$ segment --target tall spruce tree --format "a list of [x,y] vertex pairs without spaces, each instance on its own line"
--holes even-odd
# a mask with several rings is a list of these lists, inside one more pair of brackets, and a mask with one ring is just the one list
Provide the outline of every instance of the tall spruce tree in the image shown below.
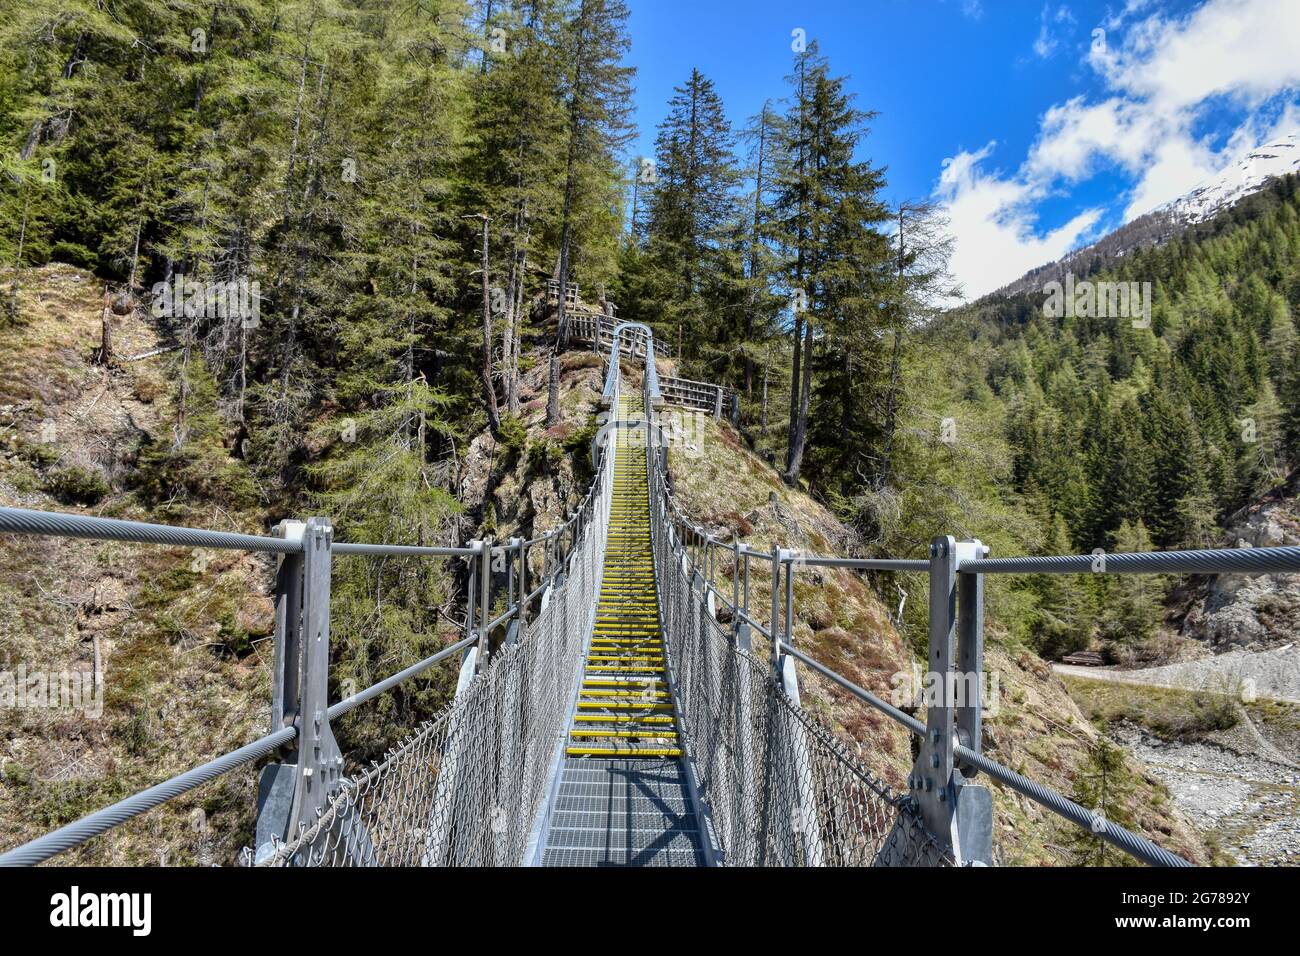
[[705,344],[729,340],[727,321],[717,318],[726,290],[719,280],[728,268],[730,231],[737,221],[735,189],[740,177],[733,152],[734,136],[712,82],[694,69],[684,85],[676,89],[656,140],[656,182],[647,203],[646,250],[651,266],[662,274],[656,286],[665,299],[660,329],[663,334],[684,327],[683,341],[694,354]]
[[567,293],[574,250],[574,232],[585,202],[600,203],[602,194],[616,178],[616,154],[630,137],[631,78],[634,71],[620,62],[630,45],[627,33],[628,10],[624,0],[576,0],[576,6],[565,24],[561,51],[566,114],[565,133],[566,155],[558,256],[555,274],[560,289],[555,340],[550,356],[548,374],[547,423],[553,425],[559,421],[559,353],[568,341]]
[[[890,216],[878,194],[884,185],[883,171],[856,157],[873,114],[857,110],[842,78],[833,77],[814,43],[796,57],[792,99],[785,123],[785,156],[774,211],[788,263],[786,280],[795,294],[790,426],[784,478],[791,485],[799,480],[808,438],[814,376],[818,378],[816,419],[822,475],[853,478],[879,442],[881,423],[867,398],[886,380],[887,366],[880,344],[881,304],[892,287],[889,244],[880,227]],[[815,340],[825,337],[821,354],[814,363]]]

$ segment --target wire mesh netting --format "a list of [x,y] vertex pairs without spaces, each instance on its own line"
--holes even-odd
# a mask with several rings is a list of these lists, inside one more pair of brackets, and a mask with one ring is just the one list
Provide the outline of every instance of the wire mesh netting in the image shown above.
[[572,693],[578,677],[605,545],[612,460],[601,467],[605,487],[568,560],[566,579],[552,589],[542,609],[514,644],[502,648],[452,703],[371,768],[346,780],[315,823],[259,863],[274,866],[442,866],[516,865],[522,861],[564,737]]
[[693,760],[702,802],[707,806],[723,864],[745,866],[951,865],[951,860],[925,830],[908,798],[899,794],[855,760],[833,734],[791,700],[771,674],[769,663],[736,646],[736,638],[714,618],[702,587],[693,587],[684,553],[670,534],[671,504],[657,483],[652,523],[666,646],[680,707],[686,748]]
[[[567,577],[515,644],[501,649],[455,701],[379,762],[347,780],[314,824],[259,862],[276,866],[384,865],[513,865],[523,862],[559,758],[596,595],[608,521],[612,454],[602,467],[603,493],[569,560]],[[670,532],[670,502],[653,482],[651,527],[666,649],[698,803],[707,811],[714,859],[726,865],[774,866],[950,865],[951,860],[924,829],[911,803],[859,763],[829,730],[799,707],[771,676],[769,664],[736,644],[735,636],[717,622]]]

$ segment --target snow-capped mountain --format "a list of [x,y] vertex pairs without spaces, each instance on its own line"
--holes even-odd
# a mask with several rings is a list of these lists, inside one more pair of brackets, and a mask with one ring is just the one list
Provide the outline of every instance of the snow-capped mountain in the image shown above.
[[1254,148],[1235,164],[1201,183],[1184,195],[1133,220],[1089,245],[1073,251],[1060,259],[1033,269],[1020,278],[991,294],[995,296],[1040,291],[1047,281],[1062,280],[1067,271],[1082,274],[1101,268],[1139,249],[1161,244],[1184,231],[1208,220],[1266,186],[1270,179],[1292,173],[1300,174],[1300,131]]
[[1270,178],[1300,171],[1300,131],[1254,149],[1234,165],[1198,185],[1183,196],[1162,207],[1188,222],[1201,222],[1211,218],[1218,212],[1261,188]]

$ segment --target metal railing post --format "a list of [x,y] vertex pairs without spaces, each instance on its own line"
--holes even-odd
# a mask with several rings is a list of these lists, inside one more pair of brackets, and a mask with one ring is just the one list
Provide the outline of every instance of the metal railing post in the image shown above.
[[772,548],[771,573],[771,602],[770,625],[771,637],[770,660],[773,679],[780,680],[780,594],[781,550],[778,544],[773,541]]
[[[275,618],[271,728],[272,732],[293,726],[299,721],[302,708],[303,592],[304,557],[302,551],[280,554],[275,585]],[[274,854],[276,842],[290,839],[290,822],[298,786],[299,741],[297,737],[282,750],[282,762],[268,764],[262,771],[259,779],[255,833],[256,857],[259,861]],[[303,522],[285,519],[274,528],[274,536],[302,544],[306,526]]]
[[464,629],[464,636],[466,640],[472,637],[477,633],[476,620],[476,608],[479,591],[478,584],[480,565],[479,555],[482,542],[478,539],[473,539],[467,543],[466,547],[475,553],[467,556],[468,574],[466,593],[466,619]]
[[478,595],[478,653],[475,668],[476,672],[481,672],[486,667],[490,652],[488,626],[490,622],[491,609],[490,600],[492,538],[486,537],[478,543],[479,552],[478,561],[479,566]]
[[527,541],[523,537],[514,539],[518,550],[519,573],[519,606],[517,615],[520,630],[523,631],[527,624],[527,599],[529,594],[528,579],[527,550]]
[[[959,694],[956,704],[956,732],[961,745],[977,753],[982,752],[982,723],[984,667],[983,662],[983,575],[977,572],[961,572],[961,560],[986,558],[990,549],[977,539],[971,542],[963,542],[958,545],[958,624]],[[975,777],[978,771],[968,764],[959,767],[967,779]]]
[[[959,544],[950,536],[935,537],[930,547],[929,592],[929,633],[927,665],[923,680],[927,709],[926,730],[909,783],[926,829],[959,865],[988,863],[991,855],[992,797],[985,787],[967,784],[962,771],[954,771],[958,735],[956,699],[958,682],[963,676],[954,668],[958,622],[958,569],[961,561],[978,558],[978,541]],[[969,641],[977,640],[975,625],[982,625],[982,611],[972,606],[965,615]],[[974,602],[973,584],[967,584],[963,588]]]
[[909,784],[928,830],[947,847],[953,846],[950,781],[953,767],[953,713],[947,693],[954,645],[956,600],[955,581],[956,572],[955,543],[951,536],[935,537],[930,546],[928,652],[921,686],[926,692],[926,731]]
[[[288,553],[279,556],[275,588],[275,616],[272,717],[272,731],[291,725],[299,712],[300,700],[299,693],[302,623],[301,619],[303,562],[303,553]],[[274,530],[274,536],[302,543],[305,525],[302,521],[284,520]],[[289,750],[296,749],[296,742]]]
[[515,609],[515,593],[516,575],[514,562],[517,538],[511,537],[501,549],[502,563],[505,569],[507,577],[507,607],[513,610]]
[[786,565],[785,578],[785,611],[784,638],[786,642],[793,644],[794,611],[794,566],[791,560],[797,552],[787,551],[783,555],[783,561]]
[[733,537],[732,599],[733,615],[733,631],[737,629],[741,620],[740,586],[741,576],[741,546],[738,537]]
[[742,548],[743,552],[744,569],[743,572],[743,602],[747,615],[748,611],[750,598],[750,554],[747,546]]
[[302,624],[299,685],[301,706],[294,722],[298,729],[298,770],[293,802],[288,822],[288,835],[292,837],[315,821],[318,812],[323,810],[341,778],[343,759],[329,724],[328,680],[330,643],[330,610],[333,528],[327,518],[314,517],[307,520],[303,533]]

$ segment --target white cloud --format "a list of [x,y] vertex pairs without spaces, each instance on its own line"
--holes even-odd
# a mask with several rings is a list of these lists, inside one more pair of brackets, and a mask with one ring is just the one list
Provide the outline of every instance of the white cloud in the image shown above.
[[1147,165],[1134,190],[1124,214],[1125,222],[1179,197],[1203,180],[1217,173],[1225,165],[1210,149],[1187,136],[1179,135],[1160,141],[1146,157]]
[[1036,55],[1044,59],[1050,58],[1060,45],[1061,40],[1055,29],[1063,25],[1072,26],[1076,21],[1067,5],[1060,5],[1053,14],[1050,8],[1050,4],[1045,4],[1040,15],[1040,29],[1033,46]]
[[972,299],[992,291],[1034,267],[1062,256],[1099,221],[1100,211],[1093,209],[1080,213],[1064,225],[1039,236],[1032,206],[1043,197],[1037,186],[984,171],[981,167],[997,145],[991,142],[977,152],[964,151],[945,161],[937,193],[948,213],[953,233],[957,238],[952,263],[953,272],[962,284],[965,296]]
[[1210,0],[1185,18],[1165,19],[1155,13],[1133,26],[1103,73],[1111,86],[1127,95],[1144,99],[1156,110],[1180,110],[1194,107],[1213,96],[1230,95],[1247,103],[1262,100],[1285,88],[1300,85],[1300,13],[1291,0]]
[[1097,104],[1087,104],[1083,97],[1076,97],[1064,103],[1050,107],[1040,120],[1040,133],[1030,152],[1025,168],[1026,175],[1035,180],[1049,180],[1058,176],[1074,182],[1083,179],[1096,171],[1097,162],[1103,157],[1132,171],[1138,171],[1154,130],[1149,115],[1133,104],[1116,97]]
[[[1118,169],[1133,181],[1128,195],[1122,197],[1124,219],[1131,219],[1179,196],[1236,161],[1243,150],[1300,128],[1300,16],[1289,0],[1208,0],[1189,14],[1170,16],[1151,11],[1155,0],[1129,0],[1122,10],[1106,18],[1099,34],[1093,33],[1086,60],[1103,82],[1108,94],[1097,101],[1081,95],[1050,107],[1040,119],[1038,136],[1018,169],[1011,173],[987,173],[980,167],[992,153],[992,144],[974,153],[963,151],[946,161],[936,193],[948,207],[957,241],[953,269],[972,297],[1002,286],[1027,270],[1068,252],[1101,218],[1103,210],[1088,209],[1044,235],[1037,227],[1036,207],[1044,199],[1105,169]],[[1074,19],[1067,6],[1043,6],[1035,52],[1046,59],[1060,47],[1060,33],[1052,25],[1068,28]],[[1211,105],[1226,106],[1240,118],[1218,148],[1216,138],[1194,132]],[[1290,98],[1279,116],[1265,115],[1265,105]]]

